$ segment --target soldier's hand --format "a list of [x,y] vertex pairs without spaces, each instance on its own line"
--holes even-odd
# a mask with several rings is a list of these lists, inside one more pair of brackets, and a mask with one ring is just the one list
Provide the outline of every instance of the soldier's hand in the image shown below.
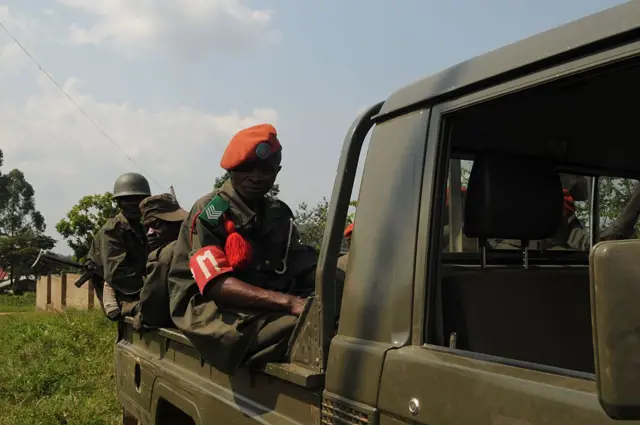
[[306,300],[302,298],[295,296],[291,296],[289,303],[289,307],[290,313],[291,314],[297,317],[298,317],[302,314],[305,304]]

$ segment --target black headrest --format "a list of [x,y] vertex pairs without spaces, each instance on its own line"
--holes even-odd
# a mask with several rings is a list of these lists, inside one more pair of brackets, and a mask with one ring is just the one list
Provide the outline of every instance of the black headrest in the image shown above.
[[529,157],[494,154],[478,156],[474,162],[470,175],[467,191],[464,222],[464,232],[468,237],[484,239],[512,239],[528,241],[545,239],[554,236],[562,220],[563,200],[563,190],[560,178],[551,161]]

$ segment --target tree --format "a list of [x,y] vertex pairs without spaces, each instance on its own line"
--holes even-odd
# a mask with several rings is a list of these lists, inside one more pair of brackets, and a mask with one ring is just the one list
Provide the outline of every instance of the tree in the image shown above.
[[35,207],[35,191],[20,170],[15,169],[8,173],[0,176],[0,189],[2,202],[0,206],[0,262],[8,272],[14,288],[20,276],[31,274],[30,266],[34,261],[40,249],[52,249],[56,241],[50,237],[43,234],[46,228],[44,217]]
[[[213,189],[215,190],[220,188],[230,177],[228,170],[221,176],[215,179],[214,185]],[[270,199],[277,199],[280,191],[278,184],[274,184],[267,194],[266,197]]]
[[[7,177],[2,174],[1,169],[0,171],[0,209],[4,209],[5,203],[7,199],[7,188],[6,190]],[[0,167],[2,167],[3,163],[3,153],[1,149],[0,151]]]
[[350,208],[353,208],[353,210],[348,214],[347,219],[346,225],[348,225],[354,222],[355,220],[355,215],[357,207],[357,202],[356,200],[352,200],[349,204]]
[[39,264],[35,269],[31,269],[31,266],[35,261],[40,250],[49,250],[54,247],[56,241],[52,238],[29,229],[14,236],[0,238],[0,260],[2,264],[6,264],[11,278],[12,285],[15,287],[22,276],[35,275],[41,275],[56,271],[59,267],[44,263]]
[[[296,226],[300,234],[301,243],[310,245],[319,250],[321,245],[326,226],[329,203],[326,197],[319,201],[315,206],[311,208],[305,203],[300,204],[295,214]],[[345,227],[354,222],[355,216],[355,210],[348,214]],[[357,205],[357,201],[350,201],[350,207],[355,208]],[[343,239],[343,248],[345,242]]]
[[[600,231],[606,229],[614,220],[620,216],[626,205],[629,201],[637,183],[637,180],[611,177],[600,177],[598,181],[599,203],[599,212],[600,218],[599,223]],[[576,202],[576,215],[585,227],[589,229],[590,206],[588,202]],[[640,231],[640,227],[636,222],[636,238]]]
[[66,240],[69,247],[73,250],[76,261],[84,261],[90,249],[94,234],[105,224],[108,219],[116,216],[118,209],[110,191],[105,193],[90,195],[84,197],[67,213],[66,218],[59,221],[56,225],[56,229]]
[[603,177],[599,179],[599,193],[600,229],[603,230],[611,224],[621,213],[630,199],[631,195],[635,188],[636,181],[629,179]]

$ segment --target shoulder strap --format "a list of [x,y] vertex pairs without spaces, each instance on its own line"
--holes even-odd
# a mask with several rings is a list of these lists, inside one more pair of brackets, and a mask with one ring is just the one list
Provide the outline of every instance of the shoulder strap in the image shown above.
[[285,210],[287,212],[288,216],[293,218],[294,217],[294,213],[286,203],[278,199],[275,199],[273,205],[277,208],[281,208]]

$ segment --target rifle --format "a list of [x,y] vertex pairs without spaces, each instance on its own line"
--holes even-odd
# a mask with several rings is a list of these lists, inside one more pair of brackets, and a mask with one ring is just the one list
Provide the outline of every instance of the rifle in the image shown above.
[[96,272],[97,268],[96,264],[92,260],[87,260],[84,264],[71,260],[66,259],[56,254],[44,250],[40,250],[39,254],[35,261],[31,267],[33,269],[42,261],[44,261],[62,266],[70,267],[79,270],[83,272],[79,278],[73,284],[78,288],[82,287]]

